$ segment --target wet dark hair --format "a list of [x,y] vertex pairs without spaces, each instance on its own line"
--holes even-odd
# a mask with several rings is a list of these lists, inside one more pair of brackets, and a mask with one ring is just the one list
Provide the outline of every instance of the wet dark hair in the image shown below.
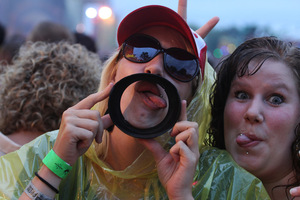
[[[231,86],[231,84],[235,76],[241,77],[244,76],[251,76],[257,72],[265,61],[269,59],[283,63],[291,68],[295,76],[294,76],[298,86],[298,93],[300,97],[300,49],[293,45],[292,43],[279,40],[275,37],[263,37],[259,38],[255,38],[248,40],[243,43],[228,57],[222,60],[218,66],[218,71],[216,80],[214,84],[210,99],[212,118],[208,134],[209,135],[205,142],[207,144],[221,149],[225,149],[224,132],[224,111],[226,102]],[[296,138],[291,147],[291,152],[293,160],[293,167],[295,171],[295,176],[290,185],[285,186],[287,189],[293,186],[298,186],[300,183],[300,159],[297,152],[300,150],[300,130],[299,125],[295,129]],[[251,71],[248,67],[249,63],[254,60],[259,64]]]

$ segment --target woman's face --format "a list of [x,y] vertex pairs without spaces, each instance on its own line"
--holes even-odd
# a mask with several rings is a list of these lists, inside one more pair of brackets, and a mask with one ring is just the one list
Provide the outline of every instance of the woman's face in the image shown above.
[[[121,110],[126,120],[136,127],[141,128],[148,128],[156,125],[163,120],[168,110],[168,99],[166,94],[162,88],[155,84],[143,81],[142,81],[131,84],[124,92],[121,99]],[[135,63],[123,58],[118,62],[116,75],[114,81],[116,82],[127,76],[138,73],[149,73],[158,75],[168,80],[176,87],[181,98],[187,100],[192,96],[192,82],[187,82],[187,83],[178,81],[173,78],[164,70],[163,63],[163,54],[161,53],[147,63]],[[141,31],[141,33],[152,36],[158,40],[163,48],[168,49],[166,48],[176,47],[186,49],[185,43],[180,34],[172,29],[165,27],[156,26],[158,27],[152,27]]]
[[[231,87],[225,106],[224,117],[224,132],[226,149],[228,150],[238,164],[262,180],[263,182],[273,180],[279,180],[292,171],[291,145],[295,138],[294,131],[299,121],[300,103],[297,85],[292,71],[285,64],[267,59],[257,73],[251,76],[236,77],[233,81]],[[249,65],[250,71],[257,63],[252,61]]]

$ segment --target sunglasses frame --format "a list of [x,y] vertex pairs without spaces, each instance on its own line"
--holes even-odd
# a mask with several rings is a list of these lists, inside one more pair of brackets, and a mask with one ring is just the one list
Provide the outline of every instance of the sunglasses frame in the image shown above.
[[[137,33],[139,34],[135,34],[126,39],[124,43],[122,45],[120,53],[122,52],[123,57],[127,60],[136,63],[145,63],[149,62],[162,52],[163,54],[163,64],[164,68],[169,75],[173,78],[181,82],[189,82],[193,80],[198,74],[199,76],[200,69],[199,62],[196,56],[185,50],[180,48],[174,47],[173,47],[166,49],[162,47],[159,41],[155,38],[151,36],[145,34],[141,34]],[[178,49],[182,51],[185,51],[190,56],[194,58],[189,60],[191,61],[195,61],[197,66],[195,72],[192,76],[191,78],[183,80],[183,79],[178,78],[174,75],[170,71],[167,66],[169,65],[166,63],[167,57],[168,56],[174,57],[166,52],[172,49]],[[155,48],[157,51],[149,60],[143,61],[132,60],[125,55],[125,51],[124,50],[127,44],[128,45],[134,48],[136,47],[126,43],[131,40],[132,40],[137,37],[144,37],[148,39],[153,41],[154,42],[153,44],[159,48]]]

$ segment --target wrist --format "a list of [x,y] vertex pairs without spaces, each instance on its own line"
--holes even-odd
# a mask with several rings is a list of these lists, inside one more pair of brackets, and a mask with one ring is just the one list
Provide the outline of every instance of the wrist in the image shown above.
[[71,170],[72,168],[72,166],[59,157],[52,149],[46,156],[43,160],[44,165],[56,175],[62,179],[66,177]]
[[178,188],[174,191],[175,190],[171,191],[167,191],[167,192],[169,199],[170,200],[194,200],[194,198],[192,194],[192,189],[190,188],[186,188],[178,189]]
[[[43,165],[41,169],[38,172],[39,175],[54,187],[57,188],[58,188],[60,183],[62,179],[60,178],[56,175],[49,169],[44,165]],[[35,177],[34,178],[32,181],[33,185],[42,193],[52,198],[54,198],[56,194],[53,190],[52,190],[39,179],[40,178]]]

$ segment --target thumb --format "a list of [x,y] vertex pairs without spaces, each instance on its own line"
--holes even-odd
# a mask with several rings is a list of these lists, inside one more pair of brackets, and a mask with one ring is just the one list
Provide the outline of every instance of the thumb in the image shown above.
[[153,139],[138,139],[140,142],[142,144],[151,152],[157,164],[161,159],[162,161],[162,159],[167,153],[163,147],[162,147],[160,143]]
[[102,117],[101,118],[101,122],[99,126],[99,129],[95,137],[95,139],[97,143],[101,143],[102,142],[102,138],[104,129],[106,129],[113,125],[113,123],[111,119],[109,114],[107,114]]

